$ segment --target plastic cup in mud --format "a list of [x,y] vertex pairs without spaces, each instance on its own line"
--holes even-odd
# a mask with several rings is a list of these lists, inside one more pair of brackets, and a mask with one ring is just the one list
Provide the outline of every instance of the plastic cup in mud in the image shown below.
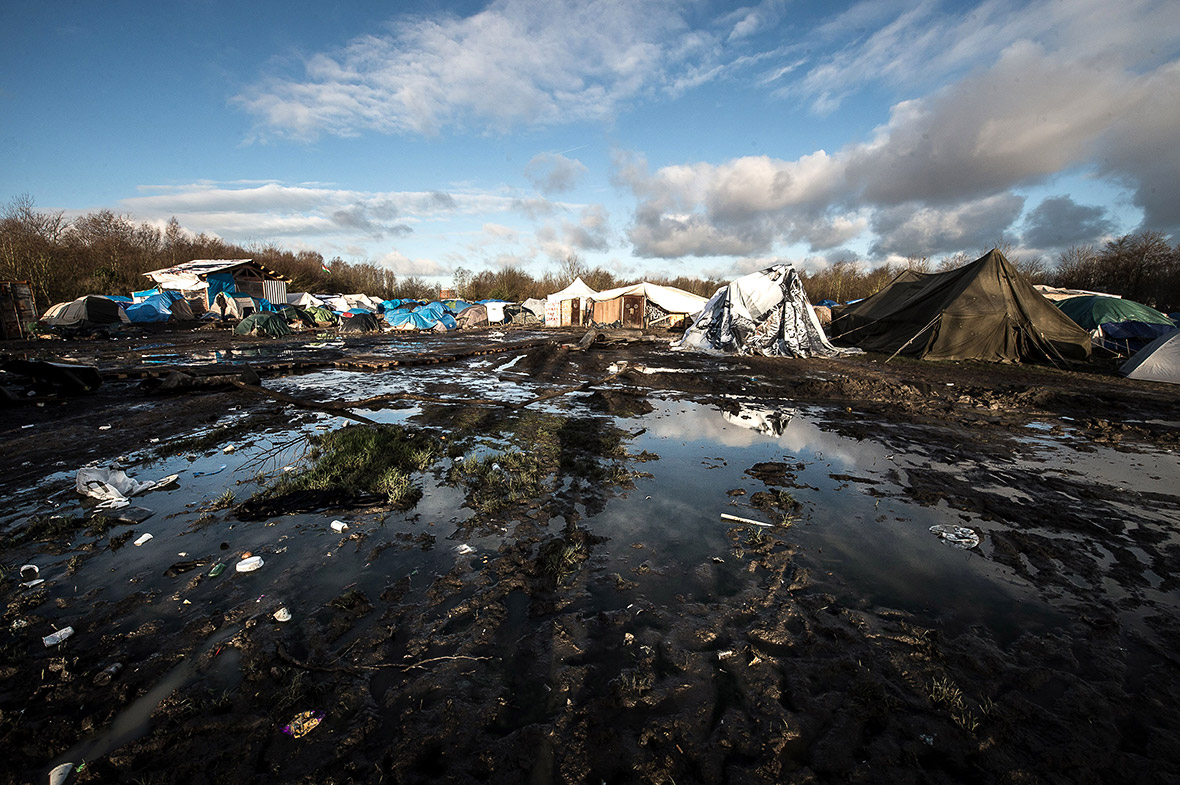
[[330,525],[332,530],[337,533],[341,533],[347,530],[349,527],[347,523],[343,521],[339,520],[333,520]]
[[73,635],[74,630],[71,626],[67,626],[47,636],[42,637],[45,647],[49,647],[57,645],[61,643]]
[[252,556],[243,559],[236,564],[236,571],[242,573],[255,571],[263,566],[264,562],[262,558],[258,556]]
[[141,546],[150,540],[153,539],[153,535],[149,533],[145,533],[135,540],[134,543],[135,546]]
[[33,581],[39,577],[39,569],[36,565],[30,564],[25,564],[20,567],[20,576],[23,581]]
[[123,667],[122,663],[117,662],[110,665],[95,675],[94,680],[94,684],[100,686],[104,686],[110,683],[115,676],[120,672]]
[[279,622],[288,622],[292,617],[292,615],[286,607],[282,607],[273,614],[274,619]]
[[49,772],[49,785],[63,785],[69,778],[73,770],[74,764],[70,762],[60,764]]

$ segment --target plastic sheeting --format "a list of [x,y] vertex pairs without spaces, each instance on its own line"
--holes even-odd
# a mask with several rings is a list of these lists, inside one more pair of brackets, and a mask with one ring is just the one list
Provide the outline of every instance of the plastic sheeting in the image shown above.
[[800,279],[793,266],[780,264],[738,279],[719,289],[704,307],[699,317],[675,348],[746,355],[806,357],[815,356],[828,357],[850,353],[835,347],[828,341],[806,296]]
[[171,475],[152,482],[139,482],[130,477],[123,471],[100,467],[84,467],[77,472],[75,486],[79,493],[100,500],[99,508],[106,509],[120,508],[129,505],[129,497],[171,484],[178,479],[178,475]]

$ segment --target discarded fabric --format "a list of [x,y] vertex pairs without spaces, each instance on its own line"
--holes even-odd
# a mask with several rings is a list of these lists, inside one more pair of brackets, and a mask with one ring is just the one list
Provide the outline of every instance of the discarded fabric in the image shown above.
[[170,484],[178,479],[178,475],[170,475],[157,481],[144,483],[130,478],[124,471],[98,467],[85,467],[78,470],[76,477],[76,488],[78,492],[100,501],[99,508],[115,508],[127,506],[129,502],[129,497]]
[[321,711],[304,711],[294,717],[287,725],[282,728],[283,732],[295,738],[300,738],[307,734],[320,724],[325,717],[325,713]]
[[980,536],[971,528],[943,523],[930,527],[930,532],[935,534],[948,544],[954,547],[962,549],[969,549],[978,546],[981,541]]

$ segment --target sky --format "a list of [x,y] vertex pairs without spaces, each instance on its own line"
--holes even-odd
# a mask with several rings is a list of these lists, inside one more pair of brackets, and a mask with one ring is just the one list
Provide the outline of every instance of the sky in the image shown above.
[[27,194],[39,208],[75,216],[104,209],[161,227],[174,216],[185,229],[248,245],[273,243],[446,283],[459,267],[476,272],[514,266],[535,275],[553,271],[570,254],[628,280],[681,275],[730,278],[785,260],[812,271],[845,259],[872,265],[914,257],[977,256],[998,244],[1051,261],[1068,247],[1147,229],[1180,239],[1180,4],[1174,0],[1000,0],[941,2],[767,0],[757,4],[623,0],[369,3],[276,1],[72,2],[0,4],[0,205]]

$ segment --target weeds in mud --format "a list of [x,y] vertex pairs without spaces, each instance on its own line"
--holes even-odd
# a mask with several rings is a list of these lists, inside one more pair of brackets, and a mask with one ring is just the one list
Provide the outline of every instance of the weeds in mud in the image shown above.
[[539,456],[533,453],[515,450],[481,457],[471,457],[455,462],[448,473],[448,481],[452,483],[463,483],[468,487],[468,505],[479,512],[491,513],[503,508],[541,495],[548,473]]
[[206,508],[209,511],[217,511],[226,509],[232,506],[235,500],[235,492],[231,489],[226,489],[223,494],[209,504]]
[[[952,720],[957,725],[965,731],[974,734],[979,727],[980,722],[973,711],[969,708],[961,690],[954,682],[947,678],[943,677],[932,680],[929,696],[933,704],[945,706]],[[987,714],[993,704],[989,701],[989,708],[983,713]]]
[[413,485],[411,473],[427,469],[442,451],[434,437],[399,426],[373,426],[355,425],[314,437],[310,454],[311,467],[304,471],[284,475],[254,498],[273,498],[298,491],[343,491],[354,495],[381,494],[392,504],[412,505],[421,497],[421,490]]
[[105,515],[98,514],[91,517],[88,522],[87,533],[93,536],[102,536],[108,533],[110,529],[117,525],[120,522]]
[[30,542],[56,541],[73,535],[81,525],[82,520],[81,516],[71,515],[41,514],[30,516],[23,528],[6,533],[3,541],[0,545],[8,547]]
[[556,539],[545,543],[541,548],[538,557],[538,568],[542,574],[552,578],[557,584],[561,584],[569,577],[576,573],[580,566],[589,556],[585,545],[580,542],[570,542],[563,539]]

